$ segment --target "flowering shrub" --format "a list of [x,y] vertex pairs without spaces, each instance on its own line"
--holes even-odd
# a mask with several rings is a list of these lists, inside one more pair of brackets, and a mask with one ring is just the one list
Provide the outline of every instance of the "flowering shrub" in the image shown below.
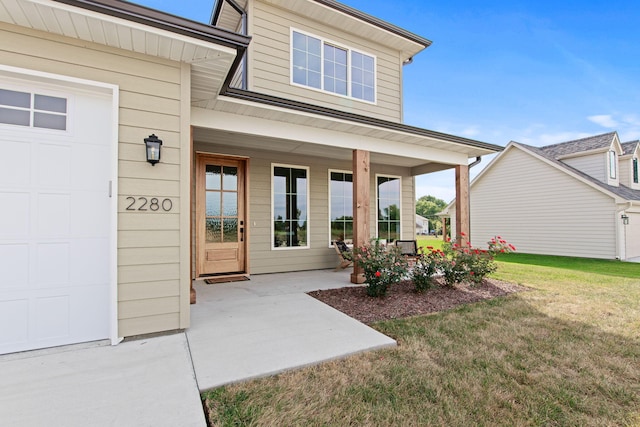
[[488,241],[488,249],[483,249],[473,248],[470,244],[463,246],[454,243],[449,239],[444,243],[442,251],[432,251],[427,258],[431,262],[435,264],[434,268],[442,274],[446,286],[453,286],[458,283],[465,282],[469,282],[476,285],[482,284],[487,275],[497,270],[497,266],[494,259],[496,254],[511,252],[516,250],[515,246],[507,242],[499,236]]
[[363,271],[367,285],[367,295],[374,297],[382,297],[386,295],[391,285],[400,281],[406,276],[408,268],[407,260],[400,252],[399,248],[392,246],[387,248],[374,241],[373,243],[360,247],[354,248],[355,260],[363,269]]
[[427,247],[428,252],[421,247],[418,249],[419,253],[419,257],[417,258],[413,269],[410,274],[410,277],[415,287],[416,291],[420,293],[425,291],[432,287],[434,282],[434,274],[438,271],[443,251],[435,250],[430,246]]

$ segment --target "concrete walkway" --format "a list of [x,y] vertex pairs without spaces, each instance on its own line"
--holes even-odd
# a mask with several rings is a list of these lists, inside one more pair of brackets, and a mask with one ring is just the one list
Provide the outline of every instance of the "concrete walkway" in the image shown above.
[[121,343],[117,346],[94,343],[0,356],[0,424],[10,426],[206,426],[199,396],[200,391],[226,384],[322,362],[355,353],[395,345],[393,340],[306,295],[311,290],[341,287],[348,284],[348,272],[323,271],[252,276],[251,281],[212,285],[197,282],[198,304],[192,306],[192,327],[183,333]]
[[210,389],[224,384],[272,374],[341,357],[360,352],[395,345],[395,341],[334,309],[305,294],[313,290],[349,286],[349,272],[335,272],[331,270],[253,276],[250,281],[213,285],[196,285],[198,303],[192,307],[192,326],[187,333],[192,358],[200,390]]

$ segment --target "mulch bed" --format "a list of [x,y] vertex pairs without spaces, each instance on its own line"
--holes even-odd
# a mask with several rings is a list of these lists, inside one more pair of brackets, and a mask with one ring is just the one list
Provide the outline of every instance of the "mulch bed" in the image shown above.
[[367,295],[365,286],[348,287],[336,289],[309,292],[309,295],[362,322],[369,324],[377,321],[401,318],[443,311],[461,305],[507,295],[512,293],[527,290],[523,286],[487,278],[481,286],[471,286],[467,284],[459,284],[452,288],[444,286],[441,279],[437,279],[435,286],[422,294],[416,293],[412,281],[406,281],[393,285],[385,298],[374,298]]

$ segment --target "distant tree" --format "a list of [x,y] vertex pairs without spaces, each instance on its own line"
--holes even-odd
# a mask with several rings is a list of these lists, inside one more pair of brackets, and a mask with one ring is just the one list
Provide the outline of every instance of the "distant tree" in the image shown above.
[[416,213],[419,215],[429,219],[432,229],[441,230],[441,220],[437,217],[437,213],[441,212],[448,204],[443,200],[430,195],[426,195],[419,198],[416,202]]

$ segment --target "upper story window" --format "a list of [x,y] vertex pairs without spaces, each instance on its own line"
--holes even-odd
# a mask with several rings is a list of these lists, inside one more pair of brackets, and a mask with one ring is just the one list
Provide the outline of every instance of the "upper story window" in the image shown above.
[[291,62],[292,66],[291,81],[296,84],[374,103],[376,99],[375,92],[375,57],[296,30],[292,30],[292,52]]
[[633,160],[633,183],[637,183],[636,184],[639,182],[638,173],[638,159],[634,157]]
[[609,175],[610,179],[616,179],[617,175],[617,157],[616,152],[612,150],[613,151],[609,151]]
[[67,126],[67,99],[63,98],[31,93],[0,89],[0,123],[5,124],[47,129],[62,130],[66,130]]
[[299,167],[284,165],[273,165],[272,188],[273,248],[282,248],[308,247],[308,210],[309,202],[308,179],[309,171],[307,167]]

